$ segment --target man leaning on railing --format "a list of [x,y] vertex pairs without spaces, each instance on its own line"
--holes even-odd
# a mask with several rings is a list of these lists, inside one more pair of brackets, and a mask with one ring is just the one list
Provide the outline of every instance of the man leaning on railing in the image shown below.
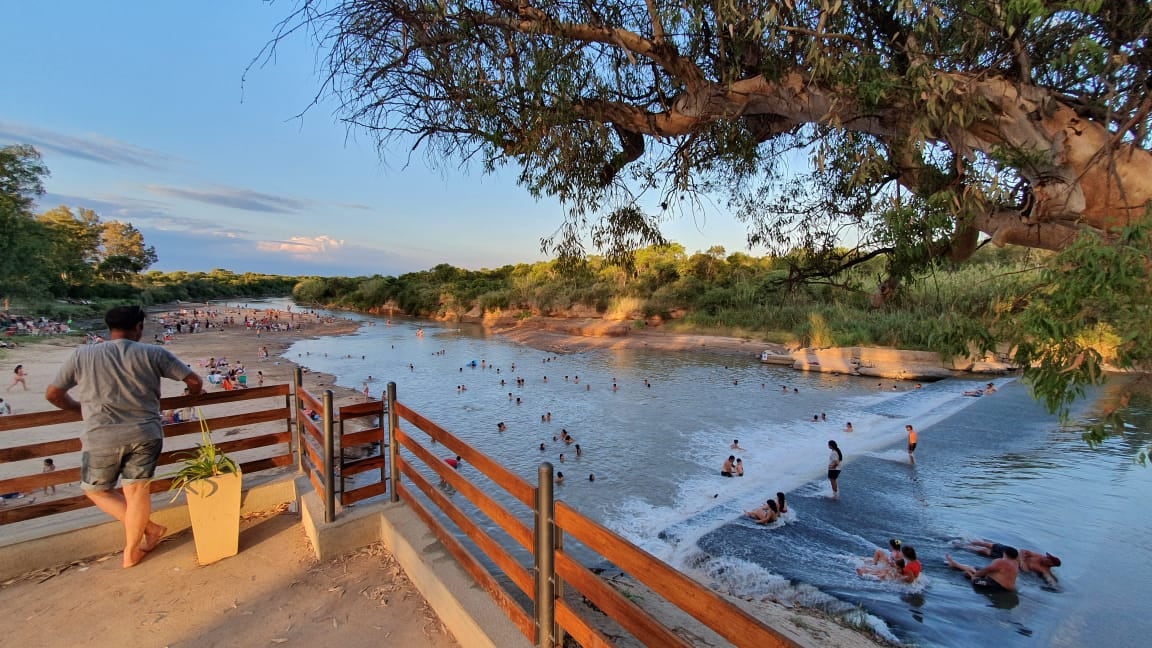
[[[151,507],[149,483],[154,474],[163,443],[162,417],[160,409],[162,377],[184,382],[190,395],[200,394],[204,385],[200,376],[164,347],[139,343],[143,333],[145,314],[140,306],[124,306],[110,309],[104,318],[111,332],[106,343],[78,347],[63,365],[45,393],[46,400],[61,409],[81,412],[84,423],[82,435],[81,486],[86,496],[99,508],[123,523],[125,530],[124,568],[133,567],[159,543],[166,531],[164,527],[150,520]],[[67,392],[75,386],[79,400],[75,400]],[[114,491],[118,479],[122,489]]]

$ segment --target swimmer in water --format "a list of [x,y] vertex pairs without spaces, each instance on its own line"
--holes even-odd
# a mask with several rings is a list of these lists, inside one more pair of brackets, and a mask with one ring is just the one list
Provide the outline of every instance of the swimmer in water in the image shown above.
[[963,572],[972,583],[973,587],[986,592],[1006,592],[1015,591],[1019,567],[1018,563],[1019,553],[1014,547],[1004,547],[1004,555],[996,559],[986,567],[980,569],[970,566],[957,563],[946,552],[945,559],[949,567]]
[[746,515],[760,524],[768,524],[775,521],[779,518],[779,511],[777,503],[769,498],[764,505],[756,509],[750,511],[746,511]]

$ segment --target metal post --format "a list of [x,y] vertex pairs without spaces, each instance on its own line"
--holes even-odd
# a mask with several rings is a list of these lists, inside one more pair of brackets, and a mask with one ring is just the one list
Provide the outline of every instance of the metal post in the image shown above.
[[325,522],[330,523],[334,521],[335,515],[335,485],[334,454],[333,395],[333,390],[325,390],[323,394],[323,430],[324,440],[323,457],[324,465],[323,470],[325,495]]
[[297,367],[294,372],[293,390],[290,396],[291,406],[292,411],[290,417],[292,432],[292,441],[295,450],[298,473],[304,473],[304,453],[302,445],[303,441],[299,419],[301,398],[300,393],[303,388],[302,368]]
[[[386,450],[388,446],[388,415],[387,394],[381,394],[381,405],[379,423],[381,430],[379,452],[382,457],[385,456]],[[388,469],[387,462],[382,462],[379,471],[379,476],[380,482],[386,486],[387,491],[393,490],[388,484]]]
[[554,550],[555,544],[553,470],[552,463],[544,462],[538,466],[538,486],[536,490],[536,508],[534,517],[535,563],[534,603],[535,611],[535,641],[537,648],[553,648],[555,639],[554,630],[555,614]]
[[397,486],[399,482],[399,446],[394,437],[394,433],[398,426],[398,417],[396,405],[397,391],[395,382],[387,383],[386,400],[388,432],[387,434],[389,475],[390,482],[388,486],[391,502],[399,502],[399,497]]

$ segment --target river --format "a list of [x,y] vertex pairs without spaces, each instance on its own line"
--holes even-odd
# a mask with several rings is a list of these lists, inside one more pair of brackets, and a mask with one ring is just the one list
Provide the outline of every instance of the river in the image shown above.
[[[1130,431],[1091,450],[1080,437],[1081,425],[1062,426],[1029,397],[1026,386],[1010,377],[995,378],[999,392],[980,398],[963,398],[961,391],[983,385],[985,378],[952,379],[915,388],[913,383],[797,372],[747,359],[703,354],[616,350],[557,355],[515,345],[472,326],[455,327],[352,315],[366,323],[354,336],[298,341],[285,356],[313,370],[333,374],[340,385],[358,390],[366,379],[377,396],[394,380],[401,400],[532,482],[539,462],[548,460],[568,477],[556,495],[676,567],[719,589],[750,598],[787,600],[860,619],[894,641],[917,646],[1145,646],[1147,623],[1142,598],[1152,580],[1152,520],[1145,508],[1152,491],[1152,470],[1133,463],[1136,450],[1150,441],[1152,401],[1142,395],[1132,399]],[[972,589],[962,575],[944,566],[944,552],[977,567],[988,561],[957,546],[978,537],[1059,555],[1059,588],[1048,588],[1034,575],[1021,575],[1018,595],[991,598]],[[853,569],[891,536],[915,546],[925,567],[920,582],[910,586],[859,578]],[[787,493],[791,511],[783,524],[761,527],[739,516],[779,490]],[[845,454],[840,497],[833,500],[825,474],[829,439],[835,439]],[[1090,418],[1109,391],[1101,389],[1077,405],[1073,421]],[[720,477],[720,465],[731,452],[742,458],[746,473],[741,479]],[[913,423],[920,434],[915,465],[904,450],[904,424]],[[566,429],[583,450],[552,439]],[[744,451],[729,450],[735,438]]]

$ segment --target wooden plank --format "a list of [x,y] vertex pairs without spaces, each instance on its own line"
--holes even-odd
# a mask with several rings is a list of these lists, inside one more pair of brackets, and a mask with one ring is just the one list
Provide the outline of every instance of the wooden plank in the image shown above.
[[340,438],[340,444],[342,448],[346,448],[374,443],[379,443],[383,447],[384,435],[384,429],[380,427],[362,430],[357,432],[343,434]]
[[[270,447],[289,443],[291,439],[290,432],[282,431],[278,432],[228,441],[223,441],[215,444],[220,452],[230,453],[264,447]],[[167,451],[161,453],[158,463],[162,465],[181,461],[185,455],[194,450],[186,448],[178,450]]]
[[387,490],[385,482],[376,482],[353,490],[343,491],[340,495],[341,505],[346,506],[350,505],[368,498],[385,494]]
[[245,450],[289,444],[291,440],[291,433],[287,430],[283,431],[228,441],[216,443],[217,448],[222,452],[227,453],[233,453]]
[[633,636],[649,645],[668,647],[691,648],[691,644],[687,642],[674,632],[660,623],[641,608],[562,551],[556,551],[554,554],[556,573],[564,580],[565,584],[573,587]]
[[[246,425],[285,420],[290,414],[290,410],[283,408],[275,408],[205,419],[210,429],[214,432],[226,429],[240,427]],[[200,435],[201,431],[200,420],[195,420],[163,426],[165,438],[174,437],[190,434]]]
[[666,599],[734,644],[784,648],[800,648],[794,641],[762,623],[746,612],[604,527],[580,514],[561,500],[555,503],[555,520],[557,525],[588,548],[598,553]]
[[81,441],[77,438],[72,438],[11,447],[0,449],[0,463],[12,462],[77,452],[81,451]]
[[277,468],[294,464],[295,458],[292,454],[285,454],[272,457],[245,462],[240,464],[241,471],[245,474],[250,474],[270,469]]
[[290,393],[290,385],[282,384],[259,387],[234,389],[230,391],[206,392],[193,396],[181,396],[169,397],[161,399],[161,410],[168,409],[178,409],[186,407],[210,406],[218,404],[272,397]]
[[318,475],[316,470],[307,467],[305,471],[312,486],[315,492],[321,497],[322,501],[325,501],[325,491],[322,485],[322,478]]
[[493,521],[521,546],[530,552],[534,552],[534,543],[531,530],[520,520],[491,498],[470,481],[463,477],[455,470],[439,459],[401,429],[395,436],[395,440],[430,467],[444,480],[475,505],[482,512]]
[[0,508],[0,525],[8,524],[88,507],[92,505],[90,500],[84,495],[71,496],[73,497],[57,499],[20,506],[6,505]]
[[0,480],[0,493],[23,492],[31,493],[47,486],[78,482],[80,478],[80,469],[75,467],[70,469],[61,469],[47,473],[37,473]]
[[534,590],[533,581],[527,570],[521,565],[492,538],[441,492],[430,484],[410,463],[401,462],[401,471],[446,515],[456,524],[467,537],[497,565],[521,591],[531,597]]
[[302,387],[295,392],[297,396],[305,408],[309,408],[317,412],[322,414],[323,410],[323,402]]
[[302,448],[305,454],[306,461],[306,465],[310,465],[318,470],[324,467],[322,452],[315,448],[314,444],[310,441],[302,438],[303,441]]
[[346,405],[338,409],[337,414],[338,419],[343,420],[372,416],[384,416],[384,404],[380,401],[373,401]]
[[396,406],[398,415],[408,421],[467,462],[528,507],[534,507],[534,489],[529,483],[483,453],[473,448],[439,426],[397,401]]
[[555,620],[563,628],[566,633],[572,637],[581,648],[614,648],[614,644],[596,629],[592,627],[562,600],[557,600],[555,604]]
[[341,464],[341,475],[346,477],[376,469],[384,468],[385,462],[385,458],[382,454],[375,456],[349,461]]
[[[161,410],[203,406],[276,396],[290,393],[288,384],[221,392],[204,393],[196,396],[180,396],[161,399]],[[0,432],[82,421],[79,412],[59,410],[46,411],[0,417]]]
[[312,420],[305,416],[301,416],[298,420],[300,424],[300,429],[303,436],[311,437],[318,444],[323,445],[323,432],[318,426],[318,422]]
[[455,537],[450,534],[412,494],[403,483],[395,485],[401,497],[433,533],[445,548],[457,561],[464,570],[470,574],[482,590],[486,592],[505,613],[526,638],[530,641],[534,639],[534,622],[531,616],[522,609]]
[[0,432],[68,423],[81,421],[81,416],[79,412],[59,410],[48,410],[48,411],[2,416],[0,420]]

